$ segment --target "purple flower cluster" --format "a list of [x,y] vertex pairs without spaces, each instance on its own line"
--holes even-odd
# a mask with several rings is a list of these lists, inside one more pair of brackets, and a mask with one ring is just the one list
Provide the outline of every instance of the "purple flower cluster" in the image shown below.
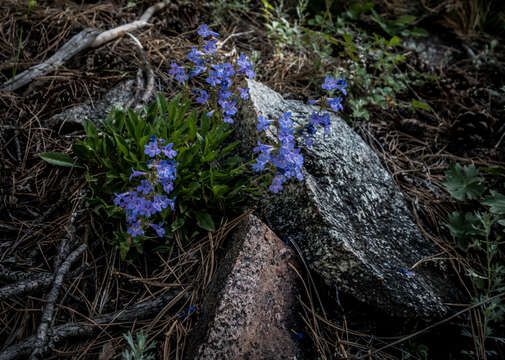
[[[129,225],[127,231],[132,237],[144,235],[144,228],[146,225],[154,229],[159,238],[165,235],[164,222],[156,224],[151,221],[152,216],[163,211],[164,209],[169,208],[174,212],[175,201],[175,197],[171,198],[167,197],[174,188],[174,182],[177,177],[176,171],[177,163],[174,159],[178,153],[173,148],[173,143],[165,144],[165,139],[158,139],[152,135],[150,143],[144,146],[144,153],[152,158],[148,163],[149,172],[132,170],[130,177],[130,181],[135,177],[144,177],[136,188],[136,191],[130,191],[119,194],[115,194],[114,205],[124,209],[126,213],[126,220]],[[164,193],[158,192],[157,188],[162,188]]]
[[[211,87],[209,92],[202,89],[195,89],[191,92],[196,96],[195,101],[202,105],[212,104],[217,104],[223,116],[224,122],[232,124],[234,122],[233,117],[237,112],[237,104],[240,99],[245,100],[249,98],[249,88],[244,88],[236,87],[237,92],[235,93],[234,81],[238,75],[244,75],[251,79],[255,76],[252,65],[245,55],[241,54],[234,64],[227,62],[223,64],[212,64],[210,58],[217,52],[217,40],[213,39],[209,40],[205,38],[214,38],[219,36],[219,34],[209,29],[208,25],[203,24],[198,27],[197,33],[200,37],[200,48],[192,47],[191,51],[186,55],[190,63],[189,76],[183,66],[172,63],[169,72],[178,82],[184,83],[190,79],[200,75],[204,76],[205,82]],[[212,116],[215,110],[207,112],[207,116]]]
[[[253,149],[254,152],[259,154],[253,167],[254,171],[258,172],[264,169],[266,164],[270,163],[277,168],[277,173],[273,179],[269,188],[273,193],[277,193],[283,189],[283,184],[290,178],[295,177],[299,180],[303,180],[302,166],[304,160],[299,148],[296,148],[295,139],[295,128],[292,121],[290,112],[285,112],[277,121],[278,127],[277,136],[280,145],[278,149],[272,153],[274,149],[273,146],[263,144],[258,140],[258,146]],[[260,116],[258,119],[258,129],[260,132],[265,130],[272,121]]]
[[[337,80],[327,76],[322,86],[323,89],[326,90],[331,94],[333,93],[334,89],[338,89],[344,96],[348,95],[346,90],[347,84],[344,78]],[[327,100],[329,105],[333,111],[337,112],[343,110],[342,101],[342,97],[328,97]]]
[[[283,184],[289,179],[295,177],[299,180],[303,179],[302,167],[304,162],[300,149],[295,147],[295,134],[303,137],[307,146],[311,146],[314,141],[313,135],[317,132],[317,127],[323,127],[325,134],[329,134],[331,123],[329,113],[323,113],[313,112],[310,117],[308,124],[296,130],[290,118],[292,113],[286,112],[277,120],[278,129],[277,136],[280,146],[275,151],[273,146],[263,144],[259,141],[253,151],[258,154],[256,161],[253,165],[253,171],[258,172],[264,170],[266,165],[270,163],[278,170],[268,189],[274,193],[277,193],[283,189]],[[331,77],[326,77],[322,88],[328,91],[332,94],[334,89],[338,89],[345,96],[347,84],[344,79],[336,80]],[[261,133],[267,129],[274,121],[266,118],[260,115],[257,119],[257,131]],[[341,97],[327,99],[329,106],[335,111],[342,110]],[[320,100],[310,100],[310,104],[316,104]]]
[[[324,128],[325,134],[329,134],[331,127],[330,115],[327,113],[323,113],[313,112],[309,118],[310,123],[303,128],[297,131],[298,134],[303,136],[306,145],[311,146],[314,141],[313,135],[317,132],[317,127],[320,126]],[[336,88],[338,90],[344,95],[348,94],[347,93],[346,89],[347,85],[345,79],[341,79],[337,80],[327,76],[321,87],[325,90],[332,94]],[[328,97],[326,100],[331,109],[336,112],[343,110],[342,97]],[[319,100],[309,100],[309,104],[313,105],[321,101]]]

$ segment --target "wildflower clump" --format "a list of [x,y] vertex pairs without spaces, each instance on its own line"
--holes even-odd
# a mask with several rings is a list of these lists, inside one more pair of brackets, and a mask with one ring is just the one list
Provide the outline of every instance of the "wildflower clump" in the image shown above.
[[165,139],[158,139],[153,135],[149,144],[145,145],[144,153],[152,159],[148,161],[148,166],[149,171],[138,171],[133,169],[129,179],[131,183],[133,178],[142,178],[139,185],[133,190],[119,194],[115,194],[114,205],[124,209],[126,213],[126,219],[128,226],[127,233],[133,238],[140,235],[144,235],[146,227],[151,227],[159,237],[163,237],[165,233],[164,222],[157,223],[153,221],[154,215],[160,213],[161,215],[169,209],[173,212],[176,197],[168,198],[174,187],[174,182],[177,177],[176,169],[178,164],[174,159],[178,153],[173,148],[173,143],[165,144]]
[[[303,180],[302,166],[304,161],[300,148],[296,147],[295,135],[303,137],[306,146],[312,146],[314,140],[313,136],[317,133],[317,127],[324,127],[324,134],[329,134],[331,128],[330,113],[313,112],[309,119],[309,123],[298,128],[294,126],[290,112],[286,112],[281,115],[277,121],[267,119],[261,115],[257,117],[257,131],[261,134],[271,125],[277,125],[277,145],[264,145],[259,139],[253,152],[258,154],[255,162],[252,166],[255,172],[263,171],[268,163],[277,171],[269,187],[270,192],[277,193],[283,189],[283,185],[289,178],[295,178],[299,180]],[[333,77],[326,77],[322,87],[323,89],[328,91],[329,95],[325,100],[328,106],[335,112],[343,110],[342,101],[342,97],[332,97],[336,88],[344,95],[347,94],[346,90],[347,84],[344,79],[335,80]],[[321,101],[308,101],[312,105]]]
[[[249,98],[249,89],[241,87],[237,84],[244,76],[250,79],[254,78],[255,74],[252,64],[243,53],[233,62],[217,63],[215,56],[217,52],[217,47],[219,34],[209,29],[208,25],[202,24],[197,31],[199,37],[199,46],[191,48],[191,51],[187,53],[186,57],[189,62],[185,67],[172,62],[169,73],[173,78],[187,89],[191,89],[191,93],[196,103],[200,105],[211,107],[207,113],[209,117],[215,114],[220,114],[224,122],[230,124],[234,123],[233,117],[238,111],[237,107],[239,100],[245,100]],[[189,81],[201,78],[199,83],[204,83],[207,87],[206,89],[188,87]]]

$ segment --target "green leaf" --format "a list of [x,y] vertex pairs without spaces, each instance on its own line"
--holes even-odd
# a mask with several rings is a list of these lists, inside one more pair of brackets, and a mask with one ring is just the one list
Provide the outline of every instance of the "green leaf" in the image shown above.
[[204,162],[208,162],[212,160],[216,157],[218,153],[215,151],[211,151],[204,156],[201,161]]
[[473,164],[462,167],[457,163],[451,165],[446,173],[445,172],[446,179],[442,184],[451,195],[453,197],[458,200],[464,201],[465,200],[478,200],[486,187],[481,184],[485,179],[478,177],[478,172]]
[[456,239],[456,245],[462,250],[466,251],[471,242],[471,239],[476,236],[479,236],[481,233],[478,229],[480,222],[479,218],[475,215],[469,212],[462,214],[459,212],[454,212],[449,215],[449,222],[445,225],[449,230],[454,239]]
[[174,232],[180,228],[185,224],[185,220],[184,217],[180,216],[181,217],[177,217],[175,221],[172,222],[171,227],[171,231]]
[[413,29],[409,31],[410,35],[416,37],[426,37],[429,35],[428,31],[422,28],[416,27],[413,28]]
[[202,211],[203,212],[195,212],[196,217],[197,221],[197,225],[201,228],[208,231],[213,231],[215,230],[215,226],[213,221],[210,215],[206,212]]
[[504,195],[493,190],[490,190],[492,196],[481,202],[484,205],[490,206],[490,211],[495,214],[500,215],[504,215],[505,213],[505,195]]
[[220,198],[229,191],[229,187],[226,185],[216,185],[212,186],[212,191],[215,197]]
[[72,152],[82,160],[85,161],[89,161],[93,160],[95,151],[89,146],[83,143],[72,144]]
[[96,127],[91,121],[86,118],[85,117],[82,121],[82,124],[86,133],[87,137],[96,138],[98,137],[98,132]]
[[431,109],[428,104],[425,103],[417,100],[416,99],[412,99],[412,105],[414,108],[421,109],[427,111],[431,111]]
[[392,47],[393,47],[397,46],[401,44],[401,41],[399,37],[397,36],[393,36],[389,41],[388,45]]
[[69,156],[65,154],[53,152],[47,152],[43,153],[38,154],[42,159],[51,164],[59,166],[68,167],[74,167],[81,168],[83,167],[75,164],[74,165],[74,160]]
[[116,134],[114,134],[114,137],[117,145],[120,151],[126,156],[127,156],[129,152],[124,141],[121,137]]
[[395,25],[400,26],[405,26],[410,23],[414,21],[416,18],[416,17],[411,15],[407,15],[399,18],[394,22]]

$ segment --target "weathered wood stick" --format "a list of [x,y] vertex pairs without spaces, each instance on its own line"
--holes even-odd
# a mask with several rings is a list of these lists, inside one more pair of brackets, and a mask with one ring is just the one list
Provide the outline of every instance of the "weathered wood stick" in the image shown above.
[[146,10],[139,20],[116,27],[116,28],[101,32],[90,28],[85,29],[73,37],[66,43],[52,56],[47,60],[26,70],[4,83],[0,91],[14,91],[28,84],[34,79],[47,74],[55,70],[77,54],[89,48],[96,48],[127,33],[149,25],[148,21],[154,13],[164,8],[170,3],[166,0],[157,3]]
[[37,333],[34,349],[31,355],[31,360],[37,360],[42,358],[43,348],[46,342],[48,328],[53,318],[54,308],[59,295],[60,289],[64,279],[65,274],[69,271],[70,267],[75,260],[86,250],[87,244],[83,244],[72,252],[68,257],[61,265],[56,274],[52,288],[48,296],[46,308],[45,309]]
[[[170,303],[174,304],[183,298],[188,293],[184,291],[172,290],[153,299],[136,305],[116,313],[110,314],[97,318],[91,319],[91,323],[69,323],[52,328],[48,330],[48,342],[42,350],[44,354],[58,343],[70,337],[79,337],[90,336],[99,330],[101,325],[107,325],[113,322],[128,322],[147,318],[157,313]],[[32,351],[36,342],[36,336],[32,336],[20,344],[10,346],[0,353],[0,360],[11,360],[28,356]]]

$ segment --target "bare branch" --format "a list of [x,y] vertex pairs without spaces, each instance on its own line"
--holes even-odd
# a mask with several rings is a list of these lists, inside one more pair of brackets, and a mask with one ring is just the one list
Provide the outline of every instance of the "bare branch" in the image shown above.
[[101,32],[90,28],[85,29],[73,37],[59,49],[56,53],[43,63],[34,66],[24,71],[5,83],[0,89],[0,91],[14,91],[28,84],[34,79],[47,74],[57,69],[74,56],[88,48],[96,48],[125,34],[149,25],[148,20],[152,17],[154,13],[166,7],[170,2],[167,0],[158,3],[148,8],[140,18],[141,19],[131,23],[125,24],[109,30]]

